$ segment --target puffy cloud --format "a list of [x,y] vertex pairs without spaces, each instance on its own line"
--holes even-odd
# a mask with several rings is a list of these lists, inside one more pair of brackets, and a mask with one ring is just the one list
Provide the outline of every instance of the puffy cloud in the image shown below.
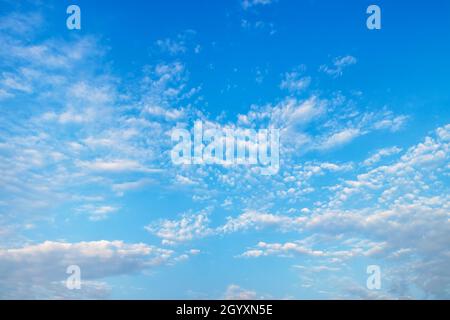
[[280,88],[285,89],[286,89],[291,92],[300,92],[308,88],[311,82],[311,77],[306,76],[302,76],[302,74],[301,70],[294,70],[294,71],[286,73],[285,72],[284,78],[280,84]]
[[297,217],[293,217],[285,215],[277,215],[268,213],[253,211],[247,211],[236,217],[227,217],[227,221],[224,224],[214,228],[210,226],[210,220],[206,211],[199,214],[184,214],[179,220],[160,220],[146,226],[145,229],[152,234],[162,239],[163,244],[173,244],[191,241],[197,239],[215,235],[228,234],[250,230],[258,230],[266,228],[275,228],[281,231],[285,231],[300,230],[300,226],[308,219],[302,216]]
[[185,214],[178,220],[167,220],[167,219],[156,222],[146,226],[145,229],[152,234],[162,239],[162,243],[170,245],[193,240],[193,239],[205,237],[213,232],[209,227],[209,220],[207,212],[203,212],[198,214]]
[[[448,125],[437,129],[434,136],[426,137],[424,141],[410,148],[402,154],[391,165],[381,165],[357,176],[357,180],[349,180],[333,189],[335,193],[327,203],[320,204],[305,215],[292,231],[298,232],[295,238],[304,233],[314,235],[301,239],[282,243],[261,242],[245,251],[239,256],[249,258],[257,258],[271,255],[287,257],[302,255],[315,259],[315,264],[308,266],[308,270],[318,264],[339,269],[334,271],[345,275],[344,268],[351,268],[350,259],[371,258],[383,267],[384,291],[375,295],[357,285],[353,291],[347,284],[329,296],[369,298],[407,298],[413,296],[427,298],[447,298],[450,293],[450,274],[447,267],[450,255],[448,247],[450,230],[450,223],[448,187],[442,183],[448,168],[442,165],[448,161]],[[383,149],[369,163],[376,164],[383,156],[399,154],[400,149]],[[371,197],[376,197],[380,201],[367,201]],[[333,281],[334,274],[328,281]]]
[[82,286],[86,284],[89,290],[104,291],[103,286],[92,288],[92,280],[101,279],[112,276],[138,272],[169,262],[173,255],[173,251],[150,246],[142,243],[128,244],[121,241],[100,241],[72,243],[47,241],[39,244],[30,245],[12,249],[0,249],[0,288],[0,297],[7,298],[45,298],[70,297],[73,293],[62,286],[68,277],[66,271],[68,266],[75,265],[80,266]]
[[253,300],[258,298],[257,292],[253,291],[244,289],[237,285],[233,284],[232,284],[227,287],[226,291],[223,296],[223,299],[228,300]]
[[408,119],[408,117],[401,115],[403,116],[398,116],[388,119],[390,118],[384,119],[379,121],[374,124],[374,128],[379,130],[382,129],[387,129],[393,132],[395,132],[401,129],[405,124]]
[[[127,191],[145,187],[149,182],[147,174],[160,173],[157,182],[161,189],[178,192],[180,188],[189,193],[188,197],[209,204],[223,203],[227,209],[243,213],[228,218],[222,225],[213,228],[210,213],[186,214],[177,219],[162,219],[148,225],[145,229],[167,244],[176,244],[211,236],[270,228],[279,233],[280,239],[261,242],[243,253],[242,257],[289,256],[318,260],[319,270],[347,270],[348,259],[371,258],[389,264],[393,296],[406,296],[413,285],[432,297],[448,297],[448,196],[448,154],[450,125],[437,129],[436,133],[394,159],[400,150],[384,148],[363,163],[346,163],[303,159],[306,152],[319,149],[328,150],[351,142],[358,137],[379,130],[395,132],[404,126],[407,117],[383,110],[374,112],[364,111],[354,107],[355,102],[338,93],[327,96],[319,91],[302,100],[294,94],[307,88],[311,79],[296,70],[286,73],[281,85],[291,95],[261,106],[252,106],[250,112],[239,115],[237,122],[227,122],[220,116],[214,119],[193,107],[199,88],[189,88],[189,74],[183,62],[163,62],[146,67],[133,83],[124,87],[121,81],[106,73],[99,75],[97,71],[103,67],[101,46],[94,38],[81,37],[71,41],[54,40],[30,41],[19,35],[33,36],[29,26],[21,25],[26,19],[15,17],[17,25],[12,27],[13,20],[0,20],[1,62],[10,69],[0,75],[0,99],[20,104],[20,99],[33,98],[32,109],[23,104],[27,117],[18,122],[16,108],[5,108],[1,120],[2,134],[0,150],[2,226],[0,230],[3,245],[14,239],[24,243],[22,231],[42,219],[57,221],[68,219],[81,208],[95,220],[105,218],[123,205],[119,198],[112,202],[107,198],[121,196]],[[66,270],[59,264],[77,260],[87,266],[87,296],[106,296],[110,288],[96,279],[143,270],[155,263],[182,261],[197,253],[187,251],[176,257],[173,252],[142,244],[136,245],[107,241],[74,243],[49,242],[0,251],[0,275],[12,274],[12,281],[0,276],[2,297],[41,297],[67,297],[66,289],[59,291]],[[173,167],[167,157],[172,126],[188,127],[191,120],[200,118],[212,126],[233,128],[243,126],[252,128],[274,126],[282,129],[282,167],[279,175],[267,178],[248,168],[238,167],[217,168],[212,166]],[[336,59],[332,66],[323,66],[321,70],[334,77],[341,76],[345,68],[357,61],[349,56]],[[181,53],[185,44],[162,40],[161,45],[168,52]],[[271,1],[245,1],[248,8]],[[311,233],[329,238],[306,238]],[[393,161],[387,165],[383,160],[389,156]],[[338,267],[325,263],[339,263]]]
[[446,126],[439,128],[436,131],[439,138],[443,141],[449,141],[450,139],[450,124],[447,124]]
[[260,242],[257,246],[258,249],[253,249],[245,252],[240,256],[245,257],[254,257],[265,256],[274,254],[283,256],[288,255],[292,253],[299,254],[315,256],[323,256],[326,254],[320,250],[314,250],[306,247],[299,243],[294,242],[280,243],[272,243]]
[[389,148],[384,148],[378,151],[370,157],[364,161],[364,165],[370,166],[375,164],[379,162],[382,158],[391,156],[397,154],[402,151],[402,149],[397,147],[391,147]]
[[235,218],[228,218],[226,223],[222,226],[217,229],[221,232],[228,233],[246,230],[250,229],[255,230],[267,227],[273,227],[277,228],[281,230],[290,230],[298,228],[301,223],[305,221],[306,217],[292,217],[280,215],[276,215],[267,213],[263,213],[254,211],[248,211],[239,216]]
[[271,120],[274,125],[280,128],[287,128],[308,123],[309,122],[319,116],[323,114],[325,110],[325,102],[320,100],[316,97],[313,97],[304,101],[299,101],[293,98],[289,98],[283,101],[276,106],[270,111],[271,115]]

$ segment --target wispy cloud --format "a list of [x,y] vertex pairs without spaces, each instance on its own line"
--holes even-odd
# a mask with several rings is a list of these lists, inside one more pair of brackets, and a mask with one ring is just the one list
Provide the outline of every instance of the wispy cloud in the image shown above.
[[347,56],[339,57],[334,59],[333,63],[331,66],[327,65],[321,65],[319,69],[321,71],[331,76],[336,78],[342,76],[343,74],[344,69],[349,66],[353,65],[357,63],[357,59],[354,57],[349,55]]
[[241,3],[242,7],[246,10],[256,6],[265,6],[270,4],[274,2],[274,0],[243,0]]

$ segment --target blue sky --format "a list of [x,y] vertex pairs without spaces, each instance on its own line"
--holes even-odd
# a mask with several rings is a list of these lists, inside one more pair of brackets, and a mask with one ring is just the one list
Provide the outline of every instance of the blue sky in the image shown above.
[[[450,239],[449,190],[450,100],[448,75],[450,71],[450,4],[445,1],[348,1],[236,0],[224,1],[0,1],[0,298],[31,298],[220,299],[225,298],[318,299],[450,298],[449,248]],[[254,166],[176,165],[171,162],[171,131],[176,128],[192,129],[195,121],[202,121],[207,128],[280,129],[280,168],[277,174],[264,176]],[[368,30],[366,8],[373,3],[381,7],[382,30]],[[65,285],[68,265],[81,267],[82,289],[70,291]],[[68,30],[66,8],[73,3],[81,8],[81,30]],[[368,265],[381,267],[381,290],[371,290],[366,287]]]

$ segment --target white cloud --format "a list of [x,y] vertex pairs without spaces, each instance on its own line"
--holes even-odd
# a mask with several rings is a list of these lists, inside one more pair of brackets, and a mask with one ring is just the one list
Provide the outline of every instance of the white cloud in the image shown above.
[[86,37],[72,43],[68,42],[63,42],[55,40],[49,40],[46,42],[38,44],[28,45],[24,42],[11,41],[10,39],[5,39],[4,48],[8,50],[0,50],[0,54],[9,60],[13,59],[15,61],[23,63],[36,68],[41,68],[55,70],[65,70],[70,69],[77,63],[81,63],[85,58],[98,56],[101,53],[97,50],[95,40],[92,38]]
[[224,294],[223,299],[228,300],[254,300],[258,298],[258,296],[256,292],[251,290],[247,290],[240,287],[240,286],[234,284],[230,284],[227,288],[225,293]]
[[120,208],[112,206],[105,205],[101,206],[96,206],[89,204],[88,205],[84,205],[77,210],[81,212],[88,214],[91,221],[99,221],[107,219],[110,215],[117,212]]
[[175,55],[181,53],[185,53],[187,49],[184,43],[185,42],[173,40],[169,38],[167,38],[163,40],[157,40],[156,44],[161,50],[166,51],[172,55]]
[[338,77],[343,75],[343,70],[347,67],[353,65],[357,63],[357,59],[354,57],[349,55],[347,56],[339,57],[334,59],[333,64],[332,66],[322,65],[319,70],[324,72],[329,75],[334,77]]
[[197,183],[197,182],[188,177],[177,174],[175,177],[174,182],[178,185],[185,186],[189,186],[196,185]]
[[449,141],[450,139],[450,124],[448,124],[443,127],[437,129],[436,131],[439,138],[443,141]]
[[70,108],[65,111],[59,114],[52,112],[45,113],[42,117],[43,120],[48,121],[56,121],[62,124],[80,124],[94,121],[98,115],[98,111],[92,108],[87,108],[81,112],[72,108]]
[[300,243],[296,242],[276,243],[259,242],[255,249],[248,250],[241,255],[243,257],[257,257],[271,255],[277,255],[286,256],[292,254],[297,254],[311,256],[322,257],[328,254],[320,250],[314,250],[310,248],[306,247]]
[[[14,99],[36,94],[36,107],[24,111],[33,113],[32,118],[19,121],[6,108],[1,123],[5,137],[0,143],[1,193],[0,205],[5,213],[0,231],[3,243],[22,237],[21,230],[27,225],[38,225],[41,219],[60,221],[77,211],[61,210],[61,204],[87,209],[94,219],[105,218],[124,206],[118,201],[109,202],[108,196],[119,196],[128,190],[143,188],[149,183],[145,174],[163,171],[154,167],[167,168],[157,181],[161,188],[190,190],[193,198],[214,205],[224,203],[228,209],[244,213],[230,218],[220,227],[210,227],[210,213],[186,214],[178,219],[162,219],[145,228],[167,244],[176,244],[211,236],[271,228],[297,240],[310,232],[336,238],[327,242],[300,240],[265,241],[247,250],[242,256],[248,257],[304,255],[309,258],[342,263],[353,257],[382,257],[386,259],[410,259],[403,264],[412,275],[407,279],[432,296],[449,296],[444,282],[448,279],[448,251],[445,246],[448,242],[448,189],[443,178],[449,176],[448,145],[450,125],[438,129],[436,135],[409,149],[392,164],[372,167],[394,151],[381,151],[366,161],[371,167],[350,163],[306,161],[298,156],[315,148],[329,149],[349,143],[359,136],[378,130],[396,131],[403,127],[407,117],[384,111],[371,113],[352,107],[355,102],[337,93],[326,99],[316,94],[305,100],[288,96],[262,106],[253,106],[248,113],[240,115],[237,123],[220,124],[222,117],[212,120],[191,103],[200,88],[189,88],[187,66],[180,62],[162,63],[144,68],[142,78],[118,95],[121,80],[106,74],[99,76],[90,71],[103,67],[99,45],[94,39],[81,37],[74,41],[48,40],[33,43],[5,36],[0,52],[1,59],[14,70],[0,75],[0,99]],[[173,125],[188,126],[191,118],[201,118],[218,126],[280,127],[283,134],[283,168],[278,175],[265,180],[246,168],[175,168],[167,161],[168,131]],[[103,247],[96,242],[83,245],[54,243],[23,247],[33,250],[9,252],[0,263],[2,287],[14,292],[14,283],[6,283],[4,274],[15,268],[14,257],[22,264],[40,256],[46,247],[53,247],[48,255],[57,262],[68,257],[84,257],[88,247]],[[142,252],[134,260],[122,257],[121,252],[142,251],[141,247],[107,242],[106,249],[97,250],[92,264],[101,266],[110,262],[102,253],[112,252],[111,257],[124,262],[116,273],[105,269],[106,277],[138,269],[147,259]],[[289,72],[280,86],[293,93],[306,89],[309,78]],[[337,78],[345,68],[357,61],[352,56],[336,59],[331,67],[326,66],[321,70]],[[30,272],[41,272],[45,283],[57,283],[61,279],[46,278],[47,267],[53,273],[60,272],[43,262]],[[176,257],[169,253],[170,261],[183,261],[196,252],[185,251]],[[11,222],[25,214],[35,219],[16,225]],[[23,297],[30,296],[26,282],[35,275],[23,277]],[[356,242],[347,242],[337,231],[359,238]],[[85,189],[94,190],[100,194],[85,194]],[[154,256],[165,254],[155,248]],[[38,283],[32,287],[40,290],[44,287]],[[10,27],[3,27],[3,31],[13,32]],[[75,123],[77,130],[67,131]],[[97,68],[90,68],[93,59]],[[320,183],[308,180],[317,177]],[[4,269],[2,261],[10,263]],[[263,2],[247,1],[256,5]],[[75,81],[83,76],[84,82]]]
[[328,137],[322,142],[317,146],[317,149],[322,150],[326,150],[331,149],[347,144],[362,134],[360,130],[356,128],[349,128],[343,130],[339,132],[334,133],[330,136]]
[[333,272],[341,270],[339,269],[341,268],[326,266],[328,265],[309,266],[297,265],[292,266],[297,269],[302,270],[302,272],[306,272],[317,273],[330,271]]
[[[128,274],[145,270],[168,262],[174,253],[170,250],[161,249],[141,243],[135,244],[128,244],[121,241],[99,241],[71,243],[46,241],[40,244],[30,245],[14,249],[0,249],[0,297],[7,298],[45,298],[70,297],[72,293],[57,283],[64,283],[68,276],[65,271],[69,265],[78,265],[81,269],[81,275],[82,285],[92,286],[91,280],[104,278],[117,275]],[[97,291],[104,288],[92,288],[92,290]]]
[[150,179],[145,178],[136,181],[117,183],[113,184],[112,189],[117,195],[122,196],[123,196],[126,191],[135,190],[139,189],[146,186],[151,183],[155,182],[154,181]]
[[275,215],[267,213],[263,213],[254,211],[248,211],[239,216],[235,218],[228,217],[227,222],[222,226],[218,228],[219,232],[229,233],[247,230],[249,229],[256,230],[267,227],[273,227],[278,228],[281,230],[293,230],[297,229],[302,222],[307,218],[303,217],[292,217],[280,215]]
[[159,106],[153,106],[155,105],[151,106],[147,106],[145,110],[148,114],[152,116],[161,117],[169,121],[175,121],[180,120],[187,116],[185,110],[181,109],[175,109],[177,108],[169,109],[163,108]]
[[[314,265],[320,264],[333,272],[344,272],[343,266],[350,267],[349,260],[363,257],[374,259],[383,266],[385,292],[374,298],[387,297],[404,297],[417,296],[417,289],[427,298],[441,298],[448,297],[450,290],[450,274],[447,267],[450,254],[448,248],[450,225],[448,187],[442,182],[448,169],[444,164],[448,161],[448,133],[450,125],[436,129],[436,136],[426,137],[423,142],[411,147],[401,155],[391,165],[381,165],[373,169],[361,168],[369,172],[357,173],[357,180],[348,180],[331,189],[333,193],[329,201],[317,202],[314,208],[304,213],[303,218],[295,226],[291,230],[297,233],[297,239],[303,234],[310,234],[314,236],[287,242],[269,242],[263,241],[243,252],[239,257],[256,258],[272,255],[283,257],[293,257],[297,255],[304,255],[314,260]],[[378,156],[396,155],[402,151],[396,148],[386,148],[370,161],[373,166],[379,161]],[[316,173],[320,171],[320,166],[316,165]],[[277,230],[278,225],[274,223],[272,227]],[[332,297],[336,293],[329,293]]]
[[[254,21],[253,21],[246,19],[242,19],[241,22],[241,27],[247,30],[266,30],[270,36],[276,33],[276,31],[274,23],[268,23],[260,20]],[[261,78],[262,74],[259,74],[259,78]]]
[[311,78],[309,77],[303,77],[299,78],[298,75],[292,74],[294,73],[288,73],[290,74],[286,74],[285,78],[281,83],[280,87],[283,89],[287,89],[291,92],[299,92],[304,90],[309,87],[309,86],[311,82]]
[[252,7],[257,6],[263,6],[271,4],[274,0],[243,0],[241,4],[244,10],[246,10]]
[[393,132],[399,131],[405,124],[408,119],[408,117],[404,116],[399,116],[389,119],[384,119],[379,121],[374,124],[374,128],[379,130],[381,129],[385,129],[389,130]]
[[209,220],[207,212],[203,212],[198,214],[185,214],[178,220],[161,220],[146,226],[145,229],[150,233],[162,239],[162,244],[172,245],[204,237],[211,234],[213,232],[209,227]]
[[290,72],[285,73],[282,81],[280,85],[280,89],[285,89],[292,93],[299,92],[303,91],[309,87],[312,80],[311,77],[305,76],[303,74],[305,68],[306,67],[302,66],[298,68],[297,68]]
[[177,35],[174,39],[168,38],[157,40],[156,43],[160,50],[173,56],[186,53],[188,51],[188,47],[194,47],[193,51],[198,54],[199,46],[191,43],[193,39],[192,39],[196,32],[192,30],[187,30]]
[[14,97],[14,95],[13,94],[9,92],[4,89],[0,89],[0,101],[6,99]]
[[138,162],[134,160],[123,159],[105,160],[98,159],[93,161],[80,161],[76,164],[80,167],[95,171],[104,172],[125,172],[129,171],[133,172],[158,172],[162,170],[158,169],[147,168],[143,166]]
[[397,147],[391,147],[389,148],[384,148],[378,151],[370,157],[364,161],[364,165],[369,166],[373,165],[377,163],[383,158],[391,156],[397,154],[402,151],[402,149]]
[[44,20],[42,15],[38,13],[32,12],[30,13],[12,13],[6,16],[0,17],[0,31],[4,31],[20,35],[26,35],[34,32],[41,27]]
[[248,211],[236,217],[228,217],[225,223],[215,228],[211,228],[208,216],[207,211],[197,214],[184,214],[179,220],[160,220],[146,226],[145,229],[152,234],[162,239],[162,243],[170,245],[194,240],[209,236],[234,233],[249,230],[258,230],[266,228],[275,228],[282,231],[299,231],[301,227],[307,219],[305,216],[297,216],[276,215],[268,213],[264,213],[255,211]]
[[21,78],[17,75],[10,73],[4,73],[3,72],[2,77],[0,84],[1,85],[6,89],[24,92],[25,93],[32,93],[33,89],[26,79]]

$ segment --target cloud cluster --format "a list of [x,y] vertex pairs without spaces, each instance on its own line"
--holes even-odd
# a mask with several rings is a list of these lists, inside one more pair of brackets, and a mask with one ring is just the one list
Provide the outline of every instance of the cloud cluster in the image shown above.
[[75,293],[65,287],[65,282],[69,275],[65,273],[68,266],[75,265],[79,266],[81,270],[82,287],[86,285],[85,291],[90,291],[88,297],[93,294],[108,293],[107,287],[103,284],[93,281],[119,275],[140,272],[168,262],[174,257],[174,251],[158,248],[141,243],[133,244],[128,244],[121,241],[97,241],[72,243],[47,241],[42,243],[13,249],[0,249],[0,288],[0,298],[45,298],[72,297]]
[[[389,285],[379,297],[449,297],[449,202],[448,195],[450,124],[442,126],[413,146],[387,146],[360,155],[351,161],[334,161],[330,155],[349,146],[355,141],[377,134],[393,134],[405,127],[409,116],[394,113],[386,107],[374,111],[359,107],[359,101],[340,92],[309,91],[314,79],[298,68],[282,74],[280,96],[273,101],[254,105],[239,114],[212,116],[202,109],[201,87],[190,85],[187,64],[173,58],[190,50],[188,35],[156,41],[156,46],[170,58],[142,68],[127,85],[108,70],[108,58],[101,41],[93,37],[78,37],[68,40],[39,38],[29,23],[38,25],[45,20],[38,14],[13,14],[0,19],[0,102],[3,110],[0,119],[0,209],[0,298],[62,297],[105,297],[112,288],[101,279],[138,272],[184,260],[200,252],[196,250],[178,252],[180,245],[219,236],[226,240],[241,233],[272,234],[271,239],[242,244],[231,258],[290,259],[299,271],[299,262],[311,272],[336,273],[329,279],[328,288],[353,272],[351,263],[372,259],[383,265]],[[190,128],[198,118],[211,128],[280,128],[282,133],[282,162],[279,175],[264,177],[251,167],[175,166],[170,161],[170,133],[173,128]],[[129,244],[124,241],[61,242],[54,240],[32,245],[24,234],[36,225],[53,223],[55,227],[79,214],[87,216],[85,223],[101,223],[113,214],[120,219],[129,192],[154,187],[160,194],[179,195],[180,191],[198,207],[171,219],[158,216],[144,228],[170,250],[142,243]],[[86,286],[81,293],[68,292],[61,283],[67,276],[64,270],[71,264],[80,265]],[[353,55],[335,58],[332,65],[319,67],[321,71],[335,78],[342,76],[345,69],[358,61]],[[332,297],[342,295],[376,297],[355,285],[327,293]],[[256,293],[231,284],[223,297],[229,298],[255,298]],[[268,0],[246,0],[241,3],[244,9],[271,4]],[[311,276],[302,280],[305,287],[314,283]]]

